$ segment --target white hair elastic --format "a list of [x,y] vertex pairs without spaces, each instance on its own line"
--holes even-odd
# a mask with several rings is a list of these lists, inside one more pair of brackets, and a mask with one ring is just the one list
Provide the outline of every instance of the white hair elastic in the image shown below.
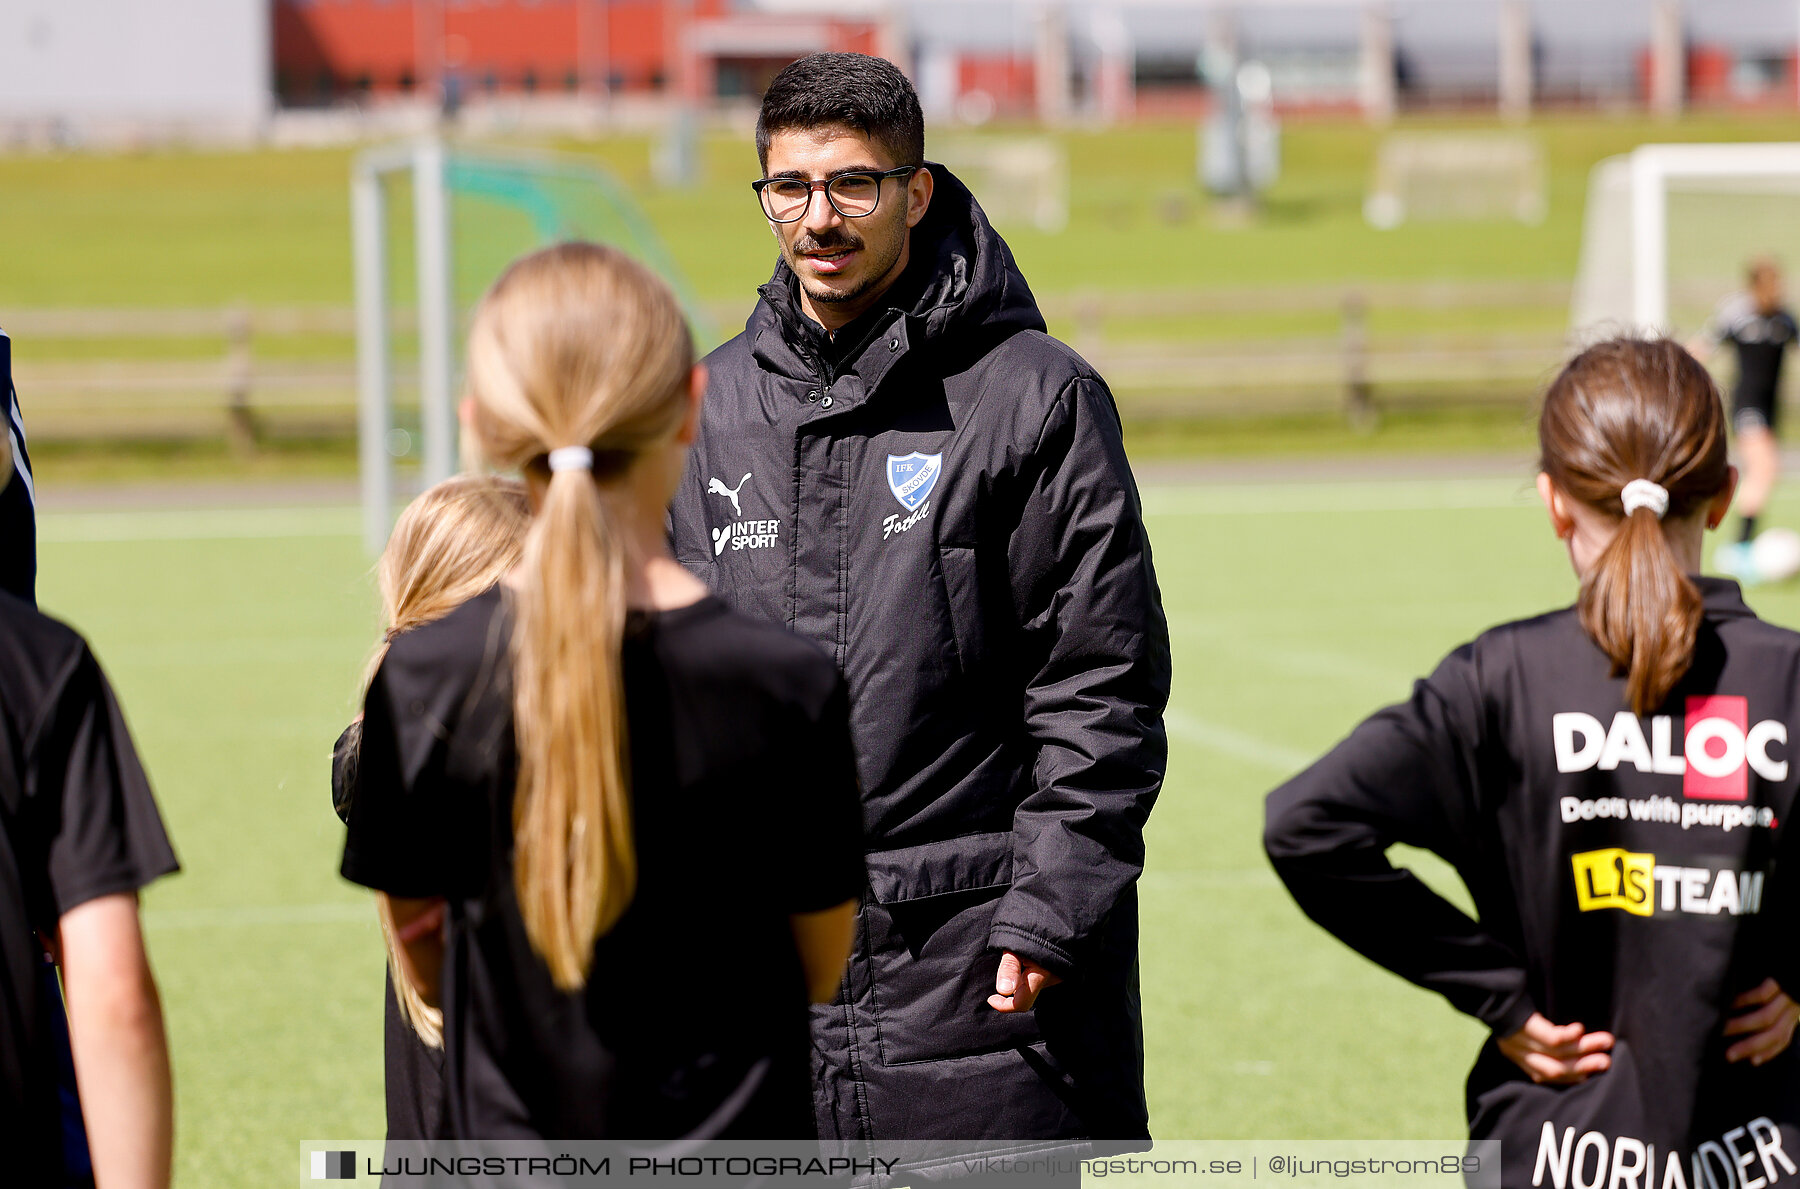
[[566,446],[551,450],[548,454],[548,467],[553,472],[568,470],[593,470],[594,455],[591,449],[585,446]]
[[1635,479],[1625,485],[1620,494],[1625,516],[1629,517],[1637,508],[1649,508],[1660,521],[1668,510],[1670,497],[1667,489],[1647,479]]

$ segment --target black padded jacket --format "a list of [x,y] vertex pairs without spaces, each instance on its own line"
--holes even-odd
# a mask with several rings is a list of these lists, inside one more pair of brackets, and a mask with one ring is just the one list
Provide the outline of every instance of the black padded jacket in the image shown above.
[[[1164,778],[1170,658],[1167,628],[1116,408],[1105,383],[1078,355],[1051,337],[1010,251],[962,183],[935,165],[936,191],[926,219],[912,232],[912,263],[882,307],[829,338],[799,310],[793,274],[780,265],[742,333],[712,353],[702,433],[671,512],[677,557],[728,601],[824,645],[847,676],[864,804],[869,882],[851,968],[838,1002],[815,1010],[815,1096],[821,1132],[846,1139],[1038,1139],[1147,1137],[1137,973],[1136,880],[1143,866],[1143,827]],[[1000,1014],[989,1006],[999,952],[1011,950],[1066,977],[1028,1013]]]

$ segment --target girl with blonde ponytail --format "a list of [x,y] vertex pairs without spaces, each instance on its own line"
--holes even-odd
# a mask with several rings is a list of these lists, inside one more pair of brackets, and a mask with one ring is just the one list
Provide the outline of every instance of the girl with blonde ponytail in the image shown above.
[[[1479,1019],[1491,1033],[1467,1081],[1471,1138],[1501,1140],[1498,1184],[1596,1183],[1699,1186],[1740,1182],[1726,1154],[1752,1133],[1765,1148],[1800,1149],[1800,1055],[1790,1049],[1800,1010],[1788,989],[1800,989],[1800,831],[1793,826],[1800,746],[1800,635],[1759,621],[1732,582],[1700,575],[1702,535],[1725,516],[1737,477],[1727,460],[1724,408],[1708,373],[1676,343],[1623,338],[1584,350],[1548,387],[1541,414],[1539,491],[1580,582],[1573,607],[1496,627],[1449,655],[1408,701],[1377,713],[1323,759],[1269,796],[1265,844],[1278,872],[1307,914],[1359,951]],[[1399,841],[1432,849],[1455,865],[1475,901],[1471,917],[1386,857]]]
[[486,462],[523,473],[533,512],[519,564],[502,586],[395,640],[370,685],[343,874],[384,894],[406,969],[427,1003],[443,1003],[447,1138],[811,1137],[806,1003],[836,992],[862,887],[860,816],[843,683],[827,657],[783,631],[733,614],[672,559],[663,524],[696,430],[705,377],[678,306],[664,285],[620,252],[592,244],[562,244],[515,261],[483,300],[470,330],[464,425]]
[[[428,488],[401,512],[375,571],[387,631],[368,664],[371,678],[394,637],[440,618],[470,598],[495,586],[519,561],[530,512],[523,482],[487,475],[459,475]],[[426,1004],[405,969],[393,921],[384,903],[378,913],[389,956],[385,1014],[385,1091],[388,1137],[395,1140],[426,1140],[439,1130],[442,1094],[441,1013]],[[347,822],[357,778],[361,731],[360,716],[341,734],[333,753],[332,789],[334,809]]]

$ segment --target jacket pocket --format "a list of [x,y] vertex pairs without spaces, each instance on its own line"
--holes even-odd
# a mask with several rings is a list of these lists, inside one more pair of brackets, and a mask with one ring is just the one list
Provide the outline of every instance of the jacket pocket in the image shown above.
[[974,547],[941,545],[938,550],[951,628],[961,671],[966,677],[981,672],[984,646],[979,581]]
[[1033,1013],[998,1013],[986,1001],[993,992],[999,956],[988,945],[996,905],[1011,883],[1011,834],[999,832],[976,834],[867,856],[872,904],[867,907],[872,1007],[881,1061],[887,1065],[946,1059],[1030,1045],[1041,1038]]

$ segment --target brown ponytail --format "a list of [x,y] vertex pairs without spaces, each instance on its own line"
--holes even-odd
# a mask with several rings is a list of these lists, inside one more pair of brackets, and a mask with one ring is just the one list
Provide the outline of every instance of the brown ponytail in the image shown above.
[[[1596,344],[1571,361],[1547,389],[1540,421],[1541,468],[1565,494],[1624,523],[1583,578],[1578,603],[1581,624],[1612,661],[1614,675],[1625,675],[1628,701],[1633,712],[1646,715],[1660,705],[1691,665],[1702,612],[1701,594],[1679,565],[1660,522],[1691,517],[1726,488],[1729,478],[1723,405],[1709,373],[1674,341],[1622,338]],[[1635,479],[1647,479],[1668,491],[1668,507],[1661,519],[1652,508],[1638,507],[1627,517],[1620,497],[1624,487]]]
[[[626,601],[625,538],[613,523],[611,486],[644,450],[669,440],[685,417],[685,388],[693,361],[691,338],[674,297],[650,273],[616,250],[591,244],[562,244],[515,261],[484,299],[470,331],[469,384],[475,403],[474,433],[489,462],[547,476],[546,494],[526,539],[513,606],[512,674],[519,771],[513,810],[515,886],[528,936],[560,989],[577,990],[587,981],[595,940],[614,925],[633,897],[636,882],[621,657]],[[591,468],[548,468],[551,451],[585,446],[594,454]]]

